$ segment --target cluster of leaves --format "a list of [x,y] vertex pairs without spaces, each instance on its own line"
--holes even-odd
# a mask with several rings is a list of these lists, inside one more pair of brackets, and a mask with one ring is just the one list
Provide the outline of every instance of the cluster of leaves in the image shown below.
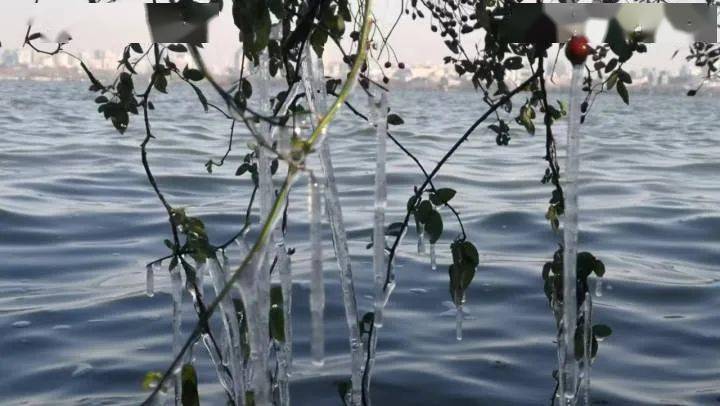
[[[580,252],[577,256],[577,305],[579,310],[585,301],[589,290],[588,279],[592,274],[601,279],[605,273],[605,266],[603,262],[588,252]],[[542,274],[544,282],[544,290],[551,307],[553,303],[561,303],[563,299],[563,248],[561,247],[553,254],[553,261],[544,264]],[[598,346],[598,340],[611,335],[612,331],[610,327],[600,324],[592,325],[591,334],[591,357],[596,357]],[[584,352],[583,329],[587,315],[579,318],[575,334],[575,355],[577,359],[581,359]]]
[[[627,36],[617,19],[612,19],[609,23],[606,38],[606,43],[595,47],[592,57],[593,69],[587,68],[587,73],[583,83],[583,91],[587,92],[586,98],[581,107],[582,117],[583,122],[597,94],[615,88],[624,103],[629,104],[629,94],[627,86],[633,82],[629,73],[623,69],[623,64],[630,60],[634,54],[647,52],[647,46],[643,42],[645,36],[642,31],[636,31]],[[599,82],[595,83],[593,79],[593,73],[597,78]]]
[[[417,193],[410,198],[407,204],[407,210],[414,218],[418,233],[425,233],[428,237],[430,244],[435,244],[442,235],[444,227],[442,217],[438,209],[444,206],[450,208],[449,203],[456,194],[456,190],[449,188],[440,188],[429,191],[427,199],[423,199]],[[472,281],[479,262],[478,251],[472,242],[468,241],[464,232],[454,239],[450,246],[453,262],[449,267],[449,289],[451,297],[458,306],[464,303],[465,292]],[[402,224],[396,223],[388,227],[388,234],[393,235],[398,234]]]
[[[590,252],[579,252],[577,255],[577,299],[578,307],[582,305],[589,288],[588,281],[588,277],[594,273],[598,277],[603,277],[605,273],[605,267],[603,262],[595,257]],[[553,261],[545,263],[543,267],[542,276],[545,283],[545,294],[549,300],[557,300],[562,302],[563,282],[563,248],[561,247],[553,254]]]
[[[238,176],[242,176],[247,173],[250,174],[252,180],[255,187],[259,186],[258,160],[258,155],[257,150],[253,150],[253,151],[245,155],[243,162],[237,169],[235,175]],[[271,172],[271,175],[275,175],[279,168],[279,163],[278,159],[272,159],[270,168]]]
[[[259,63],[259,56],[267,48],[270,60],[270,72],[273,77],[279,66],[288,62],[288,53],[296,49],[298,44],[303,44],[309,39],[310,43],[317,54],[321,56],[328,38],[340,39],[345,31],[345,23],[352,21],[348,0],[333,0],[329,1],[313,0],[306,2],[298,0],[233,0],[233,16],[235,25],[239,28],[245,54],[250,60]],[[283,32],[282,40],[271,38],[272,24],[272,17],[280,21]],[[295,29],[291,30],[291,25],[295,25]]]
[[409,200],[407,206],[408,212],[412,213],[415,220],[418,231],[423,230],[428,237],[431,244],[435,244],[441,236],[443,231],[443,222],[442,217],[436,207],[441,207],[448,203],[456,193],[454,189],[444,188],[434,192],[430,192],[429,199],[421,199],[421,196],[413,195]]
[[[175,246],[170,240],[165,240],[165,245],[175,253],[181,252],[188,253],[196,263],[202,263],[209,259],[215,258],[215,248],[211,245],[203,222],[199,218],[188,216],[183,208],[172,208],[172,222],[177,225],[179,231],[185,238],[185,242],[179,247]],[[170,263],[170,271],[177,265],[178,259],[176,255]]]
[[[136,93],[133,76],[138,75],[134,67],[147,55],[140,44],[132,43],[123,50],[123,57],[118,64],[118,69],[122,69],[113,84],[105,86],[82,64],[91,82],[90,91],[99,93],[95,100],[98,105],[98,112],[104,115],[105,119],[110,119],[113,125],[122,135],[129,127],[130,115],[138,115],[138,108],[147,104],[148,109],[153,110],[155,106],[148,99],[148,92],[141,94]],[[154,88],[161,93],[167,93],[168,78],[173,72],[192,86],[206,111],[208,107],[207,99],[199,88],[191,82],[199,82],[204,79],[203,73],[196,69],[192,69],[186,66],[181,73],[175,64],[167,54],[163,63],[159,62],[155,64],[152,76],[152,83]],[[181,44],[169,44],[166,49],[175,52],[187,52],[187,48]]]
[[704,79],[696,89],[689,90],[687,94],[689,96],[695,96],[705,82],[712,79],[720,79],[720,72],[719,68],[720,62],[720,44],[716,43],[706,43],[698,42],[691,45],[689,55],[685,58],[697,67],[702,68],[705,72]]

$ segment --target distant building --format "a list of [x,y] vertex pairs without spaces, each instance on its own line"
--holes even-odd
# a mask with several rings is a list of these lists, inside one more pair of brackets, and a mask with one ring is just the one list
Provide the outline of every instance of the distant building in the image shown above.
[[5,67],[13,67],[17,66],[19,62],[18,57],[18,50],[4,50],[0,58],[0,66]]

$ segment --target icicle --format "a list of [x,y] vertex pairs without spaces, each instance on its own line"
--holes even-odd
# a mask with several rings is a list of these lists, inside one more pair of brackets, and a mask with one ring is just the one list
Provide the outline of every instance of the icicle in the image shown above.
[[322,262],[321,210],[321,202],[320,185],[315,177],[311,174],[308,180],[309,189],[308,196],[310,231],[311,257],[310,261],[311,265],[311,273],[310,300],[312,335],[311,347],[312,361],[316,366],[322,366],[324,363],[324,319],[325,297]]
[[370,385],[375,358],[378,336],[378,330],[382,327],[384,309],[387,303],[392,286],[385,287],[387,267],[385,262],[386,258],[385,250],[386,246],[384,225],[387,200],[386,155],[387,120],[388,108],[387,95],[383,91],[377,104],[372,97],[369,101],[372,121],[376,131],[377,150],[376,156],[374,217],[373,240],[373,263],[375,282],[374,310],[373,327],[368,338],[368,354],[363,383],[363,395],[366,406],[370,406]]
[[[270,239],[261,256],[259,271],[255,285],[257,298],[257,315],[259,326],[255,331],[259,336],[255,344],[258,357],[263,361],[256,366],[263,366],[264,370],[255,370],[256,381],[255,394],[255,402],[259,405],[265,405],[270,403],[270,387],[267,381],[268,373],[269,330],[270,294],[270,275],[271,259],[275,254],[275,242],[272,234]],[[266,148],[257,147],[258,163],[259,192],[260,208],[260,216],[263,222],[268,218],[273,204],[275,190],[272,179],[270,153]],[[258,79],[256,86],[256,91],[261,104],[259,108],[262,114],[271,114],[269,86],[269,56],[267,52],[263,52],[260,56]],[[266,143],[272,144],[272,129],[270,125],[262,123],[260,132]]]
[[[241,346],[240,328],[232,299],[228,294],[220,303],[219,307],[223,315],[224,338],[227,344],[226,350],[226,354],[223,354],[223,360],[229,369],[232,375],[232,385],[231,390],[236,401],[236,405],[240,405],[244,404],[244,397],[245,391],[243,367],[243,356]],[[226,278],[224,272],[225,262],[223,257],[223,260],[213,260],[209,262],[207,266],[209,275],[216,295],[222,291],[226,283]]]
[[563,278],[563,297],[562,342],[561,346],[559,378],[560,382],[561,404],[574,404],[578,385],[578,364],[575,358],[575,332],[577,324],[577,289],[576,266],[577,262],[578,214],[578,199],[577,195],[579,170],[579,132],[580,118],[579,99],[582,95],[580,86],[583,74],[583,68],[581,64],[573,67],[570,94],[568,124],[565,199]]
[[592,341],[591,326],[592,328],[592,298],[590,293],[586,292],[582,309],[583,317],[583,356],[580,376],[582,380],[582,393],[584,405],[589,406],[590,404],[590,378],[592,359],[591,355]]
[[196,264],[196,284],[201,299],[205,297],[204,290],[204,277],[207,272],[207,269],[210,264],[206,261],[200,264]]
[[424,229],[424,225],[420,223],[418,223],[417,228],[418,241],[417,242],[417,250],[419,255],[424,254],[426,249],[425,246],[425,240],[424,236],[425,232]]
[[463,338],[463,332],[462,327],[464,315],[463,312],[463,305],[461,304],[456,306],[456,339],[460,342]]
[[352,385],[351,400],[353,405],[359,405],[361,401],[361,370],[363,363],[363,347],[359,331],[357,307],[355,292],[346,232],[333,168],[328,143],[323,143],[320,150],[321,162],[326,175],[327,186],[325,190],[327,205],[327,210],[332,232],[334,245],[341,276],[341,283],[345,308],[346,321],[350,332],[350,340],[352,364],[351,379]]
[[221,385],[227,393],[233,393],[233,379],[224,361],[226,359],[225,354],[218,354],[210,337],[207,333],[203,333],[201,337],[204,345],[209,354],[211,361],[215,367]]
[[[346,320],[348,326],[351,351],[351,387],[349,399],[352,406],[360,405],[362,400],[361,391],[362,386],[363,344],[360,335],[357,307],[353,278],[346,233],[329,146],[328,142],[321,142],[319,156],[326,178],[325,194],[327,206],[327,211],[332,232],[334,246],[341,277],[341,283]],[[304,72],[303,81],[307,95],[313,95],[309,98],[311,111],[317,119],[323,115],[327,107],[325,90],[324,72],[321,60],[308,48],[304,62]]]
[[284,326],[283,325],[285,340],[281,343],[280,350],[277,354],[279,367],[278,374],[280,401],[280,406],[289,406],[290,402],[289,379],[292,367],[292,314],[291,310],[292,306],[292,286],[291,259],[287,253],[284,243],[279,244],[277,252],[278,258],[277,266],[279,270],[283,300]]
[[432,243],[430,245],[430,258],[431,268],[434,272],[437,268],[436,257],[435,245],[436,244]]
[[387,203],[386,153],[388,102],[386,93],[382,92],[379,103],[370,98],[371,110],[376,131],[376,141],[377,145],[375,179],[373,245],[373,264],[375,280],[375,289],[374,324],[376,328],[381,328],[383,321],[383,312],[386,301],[384,297],[386,275],[385,248],[385,211]]
[[[170,272],[171,280],[171,294],[173,303],[172,326],[173,335],[172,344],[173,358],[177,357],[182,347],[181,322],[182,324],[182,296],[183,288],[182,275],[179,268],[177,267]],[[180,406],[181,402],[182,380],[180,372],[182,367],[182,362],[180,362],[174,373],[175,382],[174,386],[175,394],[175,404]]]
[[[270,384],[268,372],[268,366],[269,328],[268,324],[262,324],[260,320],[259,302],[257,296],[260,270],[263,265],[263,255],[248,265],[248,269],[242,273],[237,285],[242,299],[245,311],[244,315],[247,327],[248,340],[250,347],[250,356],[249,369],[247,373],[247,380],[252,387],[247,390],[253,392],[256,405],[270,405]],[[260,402],[261,397],[266,402]]]
[[153,263],[146,266],[146,294],[149,298],[154,296],[154,276],[155,270],[160,268],[160,263]]

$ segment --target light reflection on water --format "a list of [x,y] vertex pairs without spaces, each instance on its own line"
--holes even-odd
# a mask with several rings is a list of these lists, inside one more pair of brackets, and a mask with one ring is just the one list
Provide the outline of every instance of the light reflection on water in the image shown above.
[[[126,135],[119,135],[98,115],[84,84],[0,82],[0,351],[0,404],[136,404],[142,397],[140,382],[146,371],[163,369],[170,360],[170,301],[166,273],[157,272],[155,298],[145,297],[145,262],[165,254],[166,218],[146,181],[139,160],[140,129],[138,116]],[[711,119],[719,114],[714,99],[631,95],[631,112],[615,97],[601,99],[584,127],[580,246],[604,261],[607,268],[602,297],[595,298],[594,320],[611,326],[614,334],[602,343],[593,372],[593,398],[614,404],[677,403],[708,404],[718,399],[719,344],[720,264],[719,147]],[[380,340],[372,393],[377,404],[546,404],[554,387],[552,371],[556,366],[554,322],[542,289],[541,268],[556,249],[558,240],[543,217],[551,188],[542,184],[544,139],[516,132],[509,147],[497,147],[491,134],[481,129],[441,172],[436,184],[458,190],[454,203],[481,255],[481,265],[469,292],[463,342],[455,341],[455,318],[444,317],[448,299],[449,239],[437,245],[438,270],[432,272],[427,254],[418,257],[414,232],[408,234],[397,262],[398,287],[389,304]],[[249,190],[249,178],[233,176],[244,155],[244,139],[237,143],[229,162],[208,176],[203,162],[223,155],[229,127],[225,121],[202,113],[189,91],[173,86],[193,103],[163,96],[152,113],[155,140],[149,150],[158,181],[172,203],[202,217],[217,243],[240,229]],[[325,237],[327,295],[326,332],[328,358],[322,370],[311,366],[309,357],[308,254],[304,188],[301,182],[292,198],[288,244],[295,247],[294,325],[296,366],[292,386],[294,404],[337,405],[335,383],[349,375],[346,328],[328,230]],[[330,131],[362,310],[370,310],[373,287],[370,249],[373,157],[372,132],[348,113]],[[478,96],[407,91],[393,96],[393,107],[407,122],[393,133],[430,168],[482,109]],[[422,179],[412,162],[390,146],[388,223],[400,220],[413,185]],[[200,357],[201,398],[218,401],[220,388],[204,355]],[[445,239],[459,233],[447,215]],[[564,130],[558,125],[558,140],[564,140]]]

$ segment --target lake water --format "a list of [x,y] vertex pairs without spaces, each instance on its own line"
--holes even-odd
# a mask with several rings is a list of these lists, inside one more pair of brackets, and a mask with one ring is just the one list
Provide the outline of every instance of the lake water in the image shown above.
[[[171,304],[167,272],[156,275],[156,296],[145,297],[145,263],[168,253],[163,243],[168,233],[166,217],[141,170],[139,148],[143,134],[139,117],[134,117],[129,133],[120,136],[97,112],[84,83],[0,82],[0,405],[53,405],[138,404],[145,396],[140,384],[146,371],[163,370],[171,360]],[[613,335],[601,343],[592,373],[592,399],[599,404],[711,404],[720,401],[720,195],[720,152],[717,99],[631,95],[630,109],[615,96],[600,98],[582,130],[583,146],[580,228],[580,249],[590,251],[605,262],[607,271],[601,296],[594,298],[594,321],[612,326]],[[554,320],[543,291],[542,264],[551,259],[560,239],[543,217],[552,188],[539,182],[545,169],[543,136],[531,137],[516,130],[509,147],[498,147],[491,132],[483,126],[440,173],[435,185],[458,190],[454,203],[481,255],[479,268],[469,292],[463,342],[456,341],[448,289],[449,242],[459,231],[448,212],[443,212],[447,230],[437,249],[439,268],[432,272],[428,256],[418,255],[413,230],[406,236],[397,259],[397,288],[386,311],[371,395],[376,405],[514,405],[549,404],[555,384],[552,374],[557,365]],[[150,158],[160,186],[172,203],[203,219],[215,243],[224,241],[241,227],[250,191],[250,178],[233,176],[245,153],[247,133],[241,132],[226,165],[209,175],[202,164],[223,155],[230,124],[216,114],[203,114],[189,92],[176,83],[172,90],[183,96],[165,96],[156,102]],[[349,377],[349,351],[338,276],[328,229],[324,224],[327,361],[321,369],[309,363],[309,264],[305,182],[299,182],[291,198],[288,242],[298,252],[293,256],[295,363],[290,392],[295,405],[339,405],[335,382]],[[374,141],[366,124],[345,112],[330,131],[362,313],[372,308],[371,239]],[[407,92],[391,96],[391,105],[407,122],[393,132],[429,169],[484,109],[478,94]],[[412,162],[389,143],[389,190],[388,223],[402,220],[407,199],[423,178]],[[203,351],[198,358],[201,399],[207,404],[220,404],[221,389]],[[186,298],[184,332],[190,328],[195,314]],[[564,124],[559,124],[558,137],[564,145]],[[365,110],[367,102],[359,98],[357,105]]]

